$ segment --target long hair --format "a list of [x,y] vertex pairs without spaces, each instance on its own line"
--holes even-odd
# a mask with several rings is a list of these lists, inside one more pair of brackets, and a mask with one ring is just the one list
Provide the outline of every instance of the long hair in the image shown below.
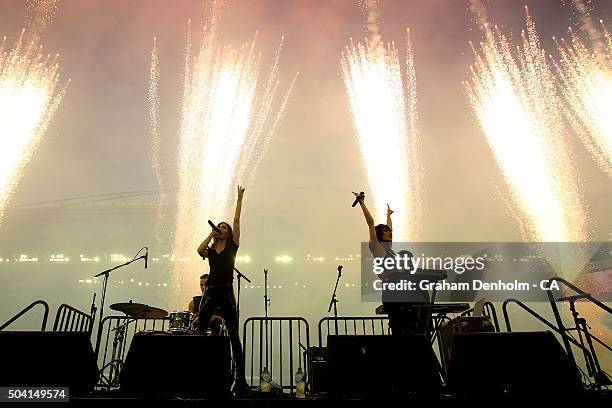
[[376,237],[378,242],[384,242],[382,236],[384,229],[391,229],[385,224],[379,224],[375,226]]
[[[231,226],[227,223],[226,222],[222,222],[219,224],[224,224],[227,226],[228,230],[228,235],[227,240],[230,241],[230,240],[233,241],[233,230]],[[213,248],[215,244],[216,246],[216,235],[213,239]]]

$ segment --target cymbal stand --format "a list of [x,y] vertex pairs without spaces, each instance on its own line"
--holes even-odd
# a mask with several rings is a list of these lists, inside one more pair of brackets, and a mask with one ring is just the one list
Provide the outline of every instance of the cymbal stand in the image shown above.
[[[131,318],[111,330],[115,332],[113,339],[113,343],[111,361],[101,368],[100,373],[101,377],[106,380],[108,390],[119,387],[119,378],[121,370],[123,366],[123,358],[122,360],[123,349],[125,345],[127,327],[128,329],[130,323],[136,321],[136,318]],[[110,370],[108,378],[104,375],[104,370],[110,366]]]

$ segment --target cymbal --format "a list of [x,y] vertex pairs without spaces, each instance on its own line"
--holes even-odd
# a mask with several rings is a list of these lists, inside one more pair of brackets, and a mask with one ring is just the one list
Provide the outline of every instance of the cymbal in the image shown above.
[[162,309],[138,303],[129,302],[127,303],[116,303],[111,305],[110,308],[117,311],[122,312],[129,316],[137,318],[163,318],[168,315],[167,311]]

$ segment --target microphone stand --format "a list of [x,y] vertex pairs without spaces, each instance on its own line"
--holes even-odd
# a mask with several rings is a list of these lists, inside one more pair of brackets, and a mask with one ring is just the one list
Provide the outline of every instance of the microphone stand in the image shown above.
[[335,286],[329,306],[328,310],[328,314],[331,310],[333,305],[334,312],[335,332],[336,336],[338,333],[338,323],[337,319],[338,317],[337,308],[337,304],[338,302],[336,294],[340,278],[341,278],[341,271],[343,267],[344,266],[340,265],[338,267],[338,274]]
[[265,370],[269,365],[269,354],[268,349],[269,351],[268,326],[268,307],[270,303],[270,300],[268,296],[268,270],[264,269],[265,282],[264,287],[265,292],[264,296],[265,302],[265,315],[266,345],[266,363]]
[[240,327],[239,323],[240,315],[240,300],[241,282],[241,278],[244,278],[247,282],[252,283],[251,280],[234,267],[234,270],[237,274],[237,280],[238,290],[237,288],[236,310],[238,325],[238,327]]
[[104,309],[104,305],[107,287],[108,278],[110,273],[115,270],[131,264],[141,259],[146,259],[144,258],[148,255],[144,255],[133,259],[129,261],[114,267],[106,270],[94,276],[95,277],[104,276],[103,286],[101,300],[100,313],[96,344],[95,351],[95,357],[97,362],[100,346],[102,335]]

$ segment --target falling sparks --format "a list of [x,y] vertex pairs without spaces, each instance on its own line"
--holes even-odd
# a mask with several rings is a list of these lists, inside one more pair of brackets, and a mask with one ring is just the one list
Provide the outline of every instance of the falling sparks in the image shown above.
[[408,30],[405,66],[406,73],[403,77],[398,49],[392,44],[384,45],[378,33],[378,26],[372,17],[377,15],[376,3],[369,2],[370,12],[368,20],[368,27],[371,35],[365,44],[350,45],[344,50],[341,60],[341,69],[358,138],[362,157],[373,202],[375,216],[384,219],[387,203],[403,215],[394,222],[394,238],[401,240],[415,239],[417,221],[419,217],[418,195],[421,176],[418,162],[416,77],[413,60],[413,53]]
[[151,139],[151,155],[152,163],[159,189],[161,190],[162,184],[161,171],[159,161],[160,140],[159,129],[159,98],[158,94],[159,90],[159,63],[156,39],[154,36],[151,54],[150,73],[150,79],[147,97],[148,106],[149,128],[149,135]]
[[[569,108],[566,115],[578,135],[595,160],[608,175],[612,178],[612,38],[610,34],[604,27],[602,22],[602,34],[596,42],[593,50],[589,49],[570,28],[571,38],[570,44],[564,40],[559,41],[555,40],[560,54],[560,60],[557,67],[562,86],[561,90]],[[595,28],[589,24],[591,35]]]
[[500,30],[485,23],[484,28],[486,38],[479,52],[474,49],[476,61],[471,70],[471,81],[464,83],[468,98],[522,215],[521,223],[527,226],[526,237],[531,240],[555,242],[584,241],[586,237],[586,215],[566,146],[561,105],[556,89],[555,78],[540,44],[534,23],[527,13],[527,30],[522,33],[522,47],[514,49]]
[[161,142],[159,128],[159,108],[160,104],[159,99],[159,60],[157,46],[157,40],[154,36],[151,57],[149,79],[149,87],[147,95],[149,131],[149,135],[151,142],[151,149],[150,158],[160,196],[157,206],[154,233],[157,245],[160,245],[162,240],[162,229],[163,219],[162,210],[165,198],[164,187],[160,162],[160,146]]
[[207,218],[217,221],[228,220],[236,198],[236,183],[247,185],[253,178],[257,165],[278,125],[296,78],[278,103],[278,65],[282,42],[277,51],[267,80],[261,81],[261,55],[255,52],[255,41],[238,49],[219,44],[214,13],[209,24],[202,32],[203,40],[198,50],[193,54],[191,36],[187,38],[185,54],[184,90],[182,101],[182,116],[178,162],[179,183],[178,210],[174,248],[177,255],[191,258],[189,263],[177,265],[173,272],[174,286],[183,288],[183,293],[177,293],[172,298],[178,302],[191,295],[188,289],[195,289],[202,267],[201,260],[193,255],[200,242],[208,233]]
[[26,166],[34,154],[65,93],[66,85],[61,89],[57,89],[59,78],[57,56],[41,55],[41,47],[34,42],[25,43],[26,30],[24,29],[18,40],[11,49],[6,49],[6,36],[0,47],[0,223],[4,215],[5,209],[12,196]]

